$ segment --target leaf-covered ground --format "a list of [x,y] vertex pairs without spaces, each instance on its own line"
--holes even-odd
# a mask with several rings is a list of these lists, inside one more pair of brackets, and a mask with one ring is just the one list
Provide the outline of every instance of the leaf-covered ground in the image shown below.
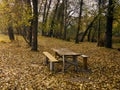
[[[68,42],[52,38],[40,37],[39,40],[39,48],[38,46],[39,51],[38,52],[34,52],[30,51],[30,47],[22,40],[19,40],[19,44],[18,42],[5,42],[1,41],[0,44],[0,90],[120,90],[120,51],[119,51],[115,49],[107,49],[102,47],[98,47],[97,48],[96,43],[90,43],[86,42],[77,44],[74,44],[74,42]],[[44,51],[48,51],[53,54],[55,53],[50,49],[54,47],[55,48],[68,48],[76,52],[81,52],[79,53],[85,54],[89,56],[88,61],[88,66],[91,71],[90,72],[86,72],[82,70],[83,64],[82,59],[81,57],[77,58],[79,59],[79,71],[78,73],[74,72],[74,68],[72,67],[65,72],[67,73],[61,73],[61,70],[62,66],[58,64],[55,65],[56,68],[54,73],[50,72],[48,67],[44,65],[45,58],[43,54],[41,53]]]

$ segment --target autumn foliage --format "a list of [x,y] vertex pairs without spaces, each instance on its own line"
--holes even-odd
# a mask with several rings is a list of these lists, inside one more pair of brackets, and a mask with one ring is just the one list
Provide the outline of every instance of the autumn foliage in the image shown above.
[[[38,52],[34,52],[30,51],[30,47],[21,39],[19,39],[19,47],[17,41],[13,42],[0,41],[0,90],[119,90],[120,88],[120,51],[119,51],[115,49],[108,49],[101,47],[97,47],[96,43],[90,43],[86,42],[77,44],[75,44],[72,42],[65,42],[67,41],[60,40],[53,38],[39,37],[39,44],[38,48],[39,50]],[[51,48],[55,47],[57,48],[62,47],[68,48],[76,52],[79,52],[85,54],[89,56],[88,61],[88,67],[90,70],[90,72],[86,72],[82,70],[83,64],[82,59],[81,57],[77,58],[79,59],[79,71],[78,73],[74,72],[74,68],[72,67],[65,72],[65,74],[61,73],[62,66],[58,64],[55,65],[55,72],[53,73],[50,72],[48,67],[44,65],[45,58],[43,54],[42,53],[43,51],[47,51],[51,52],[54,56],[54,52],[52,52]]]

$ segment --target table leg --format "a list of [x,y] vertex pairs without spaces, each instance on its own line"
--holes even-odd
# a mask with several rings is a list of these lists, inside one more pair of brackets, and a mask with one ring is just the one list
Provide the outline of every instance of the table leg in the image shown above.
[[63,54],[63,74],[65,71],[65,56]]
[[83,59],[84,65],[84,69],[87,70],[88,70],[87,63],[87,57],[84,57]]
[[77,56],[73,56],[73,61],[75,64],[75,71],[78,71],[78,65]]

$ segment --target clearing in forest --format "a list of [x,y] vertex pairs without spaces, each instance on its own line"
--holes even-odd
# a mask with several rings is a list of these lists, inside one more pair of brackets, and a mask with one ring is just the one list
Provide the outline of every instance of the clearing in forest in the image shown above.
[[[40,35],[39,40],[39,44],[38,48],[39,50],[38,52],[34,52],[30,51],[30,47],[21,39],[19,39],[19,44],[17,41],[13,42],[7,42],[3,40],[0,41],[0,90],[50,90],[79,90],[85,90],[89,89],[94,90],[119,90],[120,88],[120,53],[118,50],[114,49],[107,49],[103,47],[98,47],[97,48],[96,43],[82,42],[84,43],[74,44],[74,42],[67,42],[62,40],[54,39],[56,38],[41,37]],[[86,72],[82,72],[82,71],[77,73],[73,71],[73,67],[72,67],[68,70],[64,74],[59,72],[61,69],[61,65],[56,64],[55,67],[57,67],[54,74],[50,72],[48,67],[44,65],[45,56],[41,53],[44,51],[48,51],[52,53],[55,53],[50,49],[54,47],[55,48],[68,48],[76,52],[79,52],[85,54],[89,56],[88,61],[88,68],[92,70],[91,71],[90,73]],[[83,64],[81,58],[79,58],[79,69],[82,69]]]

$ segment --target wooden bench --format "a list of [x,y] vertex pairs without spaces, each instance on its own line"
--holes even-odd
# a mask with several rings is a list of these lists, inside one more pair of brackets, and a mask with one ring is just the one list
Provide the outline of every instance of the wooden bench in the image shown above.
[[81,55],[81,56],[83,59],[84,69],[87,70],[88,70],[87,64],[87,60],[88,56],[86,55]]
[[58,60],[48,52],[44,52],[42,53],[46,56],[46,60],[45,63],[48,64],[50,63],[50,71],[54,71],[54,63],[58,62]]

